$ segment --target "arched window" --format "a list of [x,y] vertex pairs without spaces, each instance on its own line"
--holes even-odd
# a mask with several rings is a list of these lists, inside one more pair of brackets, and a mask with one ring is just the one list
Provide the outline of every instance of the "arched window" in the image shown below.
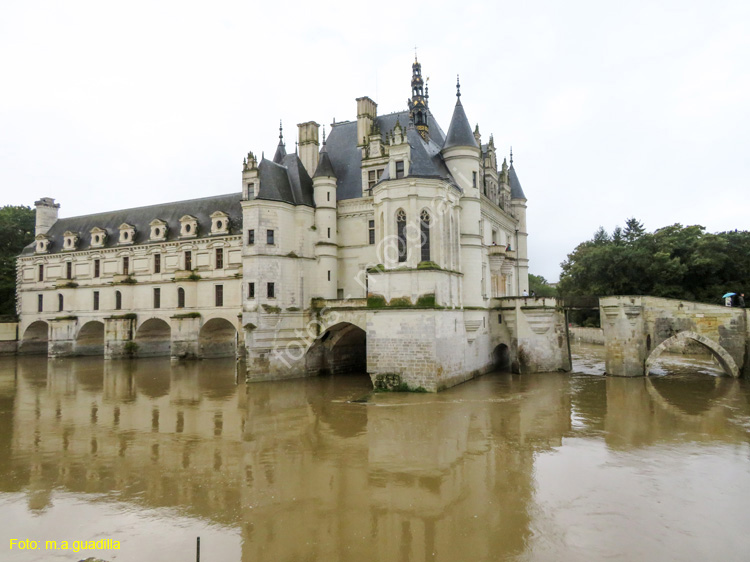
[[407,260],[407,250],[406,227],[406,214],[403,209],[399,209],[396,214],[397,230],[398,256],[398,262],[404,262]]
[[116,291],[115,296],[115,309],[117,310],[121,310],[122,308],[122,295],[120,291]]
[[62,294],[58,294],[58,311],[63,311],[64,305],[64,299]]
[[177,307],[180,308],[184,308],[185,306],[185,293],[184,289],[181,287],[179,289],[178,287],[177,298]]
[[420,215],[421,255],[421,261],[430,261],[430,216],[428,210],[423,210]]

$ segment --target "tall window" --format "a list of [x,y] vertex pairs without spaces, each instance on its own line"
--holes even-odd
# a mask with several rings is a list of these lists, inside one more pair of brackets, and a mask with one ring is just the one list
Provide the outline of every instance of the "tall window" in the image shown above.
[[38,267],[38,279],[39,281],[43,281],[44,279],[44,264],[39,264]]
[[223,269],[224,265],[224,255],[223,248],[217,248],[216,251],[216,269]]
[[216,285],[215,288],[215,306],[219,307],[223,306],[223,285]]
[[267,244],[270,245],[274,245],[274,230],[270,229],[268,230],[267,231]]
[[255,184],[253,183],[247,183],[248,200],[251,200],[255,198]]
[[177,292],[177,307],[180,308],[184,308],[185,306],[185,293],[184,288],[180,287]]
[[129,258],[128,256],[124,256],[122,260],[123,270],[123,274],[125,274],[125,275],[129,274]]
[[377,182],[381,179],[384,170],[383,168],[375,170],[370,170],[368,173],[368,190],[372,190]]
[[404,161],[396,161],[395,166],[396,164],[396,177],[397,179],[402,178],[404,178],[405,175],[404,170]]
[[420,217],[421,250],[421,261],[430,261],[430,216],[427,210],[422,210]]
[[274,283],[270,282],[268,283],[267,284],[267,297],[270,298],[275,298],[275,287]]
[[120,291],[116,291],[115,294],[115,309],[117,310],[121,310],[122,308],[122,295]]
[[62,294],[58,294],[58,311],[63,311],[64,305],[64,299]]
[[472,173],[472,186],[476,188],[477,186],[477,172],[475,171],[473,172]]
[[184,269],[188,271],[192,271],[192,252],[190,251],[185,251],[184,260]]
[[331,237],[331,229],[329,226],[327,229],[327,236],[329,240]]
[[72,262],[68,261],[67,263],[66,261],[66,279],[72,279]]
[[161,254],[157,253],[155,254],[154,255],[154,273],[160,273],[161,271]]
[[249,231],[248,229],[248,245],[254,245],[255,243],[255,234],[254,229],[250,229]]
[[100,260],[95,258],[94,263],[94,275],[92,275],[96,278],[100,277]]
[[248,285],[248,298],[252,299],[255,298],[255,283],[251,281]]
[[38,297],[38,312],[43,312],[43,294],[39,294]]
[[368,225],[369,244],[371,245],[375,244],[375,221],[373,220],[369,220]]
[[99,291],[94,291],[93,294],[93,310],[98,312],[99,308]]
[[407,258],[406,222],[406,215],[404,209],[399,209],[396,216],[397,226],[398,259],[399,262],[405,262]]
[[153,291],[153,308],[157,309],[160,308],[160,288],[154,288]]

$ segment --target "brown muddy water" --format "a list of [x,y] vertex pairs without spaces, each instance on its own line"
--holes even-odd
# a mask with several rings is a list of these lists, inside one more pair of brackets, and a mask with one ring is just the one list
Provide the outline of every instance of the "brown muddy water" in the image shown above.
[[[370,393],[369,379],[354,375],[272,383],[236,384],[235,362],[219,360],[172,364],[167,360],[106,362],[96,359],[7,358],[0,360],[0,561],[68,561],[97,556],[114,562],[194,561],[196,537],[201,536],[201,562],[312,561],[417,561],[750,560],[750,384],[722,377],[708,360],[666,356],[658,366],[661,376],[633,379],[603,377],[602,347],[577,346],[574,374],[490,374],[438,394],[372,394],[367,402],[352,402]],[[120,541],[119,551],[47,550],[45,541],[106,540]],[[38,540],[38,550],[10,550],[10,539]]]

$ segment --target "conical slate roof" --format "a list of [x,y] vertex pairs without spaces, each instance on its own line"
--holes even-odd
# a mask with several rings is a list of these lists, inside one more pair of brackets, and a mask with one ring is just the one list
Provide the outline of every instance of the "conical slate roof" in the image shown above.
[[477,143],[471,127],[467,118],[459,97],[456,103],[450,125],[448,130],[443,148],[447,148],[457,146],[464,146],[477,147]]
[[511,199],[526,199],[526,198],[515,170],[512,162],[508,171],[509,181],[511,192]]
[[283,140],[280,140],[275,154],[273,158],[273,162],[278,164],[282,164],[284,159],[287,155],[284,144],[283,145]]
[[319,156],[319,161],[316,169],[313,176],[313,179],[319,177],[330,177],[337,178],[331,162],[325,143],[324,143]]

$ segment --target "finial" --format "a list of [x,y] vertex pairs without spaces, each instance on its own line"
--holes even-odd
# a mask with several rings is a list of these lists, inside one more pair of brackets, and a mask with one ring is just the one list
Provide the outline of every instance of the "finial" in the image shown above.
[[459,99],[461,95],[460,90],[460,85],[459,76],[457,73],[457,85],[456,83],[457,91],[457,96]]
[[323,145],[327,144],[326,143],[326,134],[325,125],[323,125]]
[[283,133],[282,120],[280,120],[280,124],[279,129],[280,133],[279,136],[280,142],[283,142]]
[[513,164],[513,158],[512,145],[510,148],[510,161],[511,167]]
[[298,150],[298,141],[295,141],[295,154],[297,154]]
[[415,44],[415,63],[418,62],[417,55],[417,47]]

